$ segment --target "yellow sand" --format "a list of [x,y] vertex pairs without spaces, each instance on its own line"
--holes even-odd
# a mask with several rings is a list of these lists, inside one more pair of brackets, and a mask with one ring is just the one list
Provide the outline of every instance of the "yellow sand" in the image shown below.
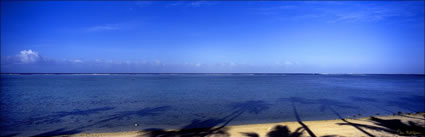
[[[366,125],[377,127],[380,129],[386,129],[390,130],[389,128],[381,125],[375,121],[372,121],[370,117],[367,118],[351,119],[340,120],[342,119],[334,120],[308,121],[303,121],[302,123],[309,128],[314,135],[318,136],[327,136],[331,135],[336,136],[355,137],[368,136],[365,132],[372,135],[379,137],[384,136],[400,136],[400,134],[396,133],[385,132],[385,131],[367,128],[363,127]],[[250,133],[251,137],[255,137],[256,134],[260,137],[267,137],[267,134],[271,132],[276,129],[276,126],[281,126],[281,130],[286,125],[290,132],[295,132],[299,127],[299,131],[302,133],[301,136],[310,136],[305,129],[301,125],[299,122],[282,122],[280,123],[272,123],[260,124],[242,125],[230,126],[226,127],[227,135],[234,137],[246,137],[245,133]],[[133,131],[129,132],[101,133],[85,133],[73,135],[71,136],[75,137],[143,137],[147,136],[147,132],[139,131]],[[422,128],[424,127],[424,113],[416,114],[400,116],[377,116],[376,118],[383,120],[401,120],[401,122],[407,125],[411,125],[409,121],[414,123]],[[411,130],[402,130],[398,131],[393,128],[392,131],[403,132],[408,134],[406,135],[413,135],[419,133],[413,129]],[[215,134],[211,134],[207,136],[219,136],[221,135]],[[402,124],[396,125],[389,125],[392,126],[401,126]],[[177,130],[168,130],[172,132]],[[339,125],[344,124],[346,125]]]

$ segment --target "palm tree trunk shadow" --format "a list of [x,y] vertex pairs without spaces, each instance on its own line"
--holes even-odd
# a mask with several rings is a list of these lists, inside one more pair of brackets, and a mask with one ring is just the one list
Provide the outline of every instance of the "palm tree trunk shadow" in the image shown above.
[[232,121],[244,113],[244,111],[236,111],[231,114],[223,118],[225,119],[229,118],[229,119],[225,121],[222,125],[217,127],[217,129],[220,129],[225,127]]
[[352,123],[348,121],[344,118],[336,111],[330,106],[328,106],[329,109],[343,121],[357,129],[367,135],[371,137],[375,137],[375,136],[362,129],[355,124]]
[[307,132],[311,137],[316,137],[316,136],[309,128],[309,127],[302,122],[299,116],[294,103],[295,102],[291,101],[294,113],[296,117],[297,121]]

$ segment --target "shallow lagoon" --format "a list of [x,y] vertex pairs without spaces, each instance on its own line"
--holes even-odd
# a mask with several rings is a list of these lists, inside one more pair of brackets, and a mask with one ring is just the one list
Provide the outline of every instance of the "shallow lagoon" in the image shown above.
[[424,75],[324,75],[302,74],[124,74],[102,75],[71,74],[53,75],[1,75],[1,135],[21,135],[25,136],[67,134],[86,132],[106,132],[140,130],[156,128],[192,128],[214,126],[290,121],[295,121],[297,116],[302,120],[315,120],[334,119],[345,117],[378,115],[389,115],[399,112],[411,112],[424,111]]

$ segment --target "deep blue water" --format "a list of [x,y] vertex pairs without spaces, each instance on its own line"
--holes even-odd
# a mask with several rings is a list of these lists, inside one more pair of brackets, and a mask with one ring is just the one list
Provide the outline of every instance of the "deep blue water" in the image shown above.
[[[271,75],[229,74],[202,75],[188,74],[152,74],[126,75],[1,75],[1,112],[0,135],[16,135],[20,136],[49,135],[88,132],[106,132],[140,130],[152,128],[183,128],[203,127],[227,124],[232,125],[241,124],[290,121],[296,121],[296,111],[301,120],[313,120],[336,119],[340,117],[351,117],[359,114],[363,116],[378,115],[388,115],[399,112],[424,112],[424,75],[295,75],[275,74]],[[136,122],[140,126],[134,126]]]

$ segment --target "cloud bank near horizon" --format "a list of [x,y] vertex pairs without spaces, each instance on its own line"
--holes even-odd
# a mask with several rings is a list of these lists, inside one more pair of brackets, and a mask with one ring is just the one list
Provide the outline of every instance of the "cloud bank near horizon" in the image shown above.
[[[14,56],[1,57],[1,72],[4,73],[355,73],[360,70],[363,72],[357,74],[368,73],[381,73],[373,70],[368,70],[364,68],[356,66],[348,66],[342,70],[346,70],[351,68],[354,72],[338,71],[342,68],[334,68],[330,67],[325,64],[310,64],[298,61],[277,61],[264,64],[253,64],[234,62],[198,63],[200,62],[163,62],[159,60],[120,60],[98,59],[91,60],[75,59],[58,59],[42,56],[39,52],[29,49],[27,50],[23,50]],[[311,72],[309,68],[316,68],[317,71]],[[423,74],[423,72],[418,71],[419,74]]]
[[277,62],[273,64],[261,66],[257,66],[244,63],[230,62],[220,62],[208,64],[196,62],[194,63],[189,62],[173,63],[162,62],[159,60],[119,60],[97,59],[92,60],[74,59],[56,59],[43,56],[36,51],[29,49],[20,51],[18,55],[13,56],[1,57],[1,65],[2,73],[97,73],[101,72],[108,73],[165,73],[169,72],[182,73],[196,72],[194,73],[213,72],[221,73],[230,72],[262,72],[258,70],[264,69],[264,67],[269,67],[271,71],[278,68],[290,70],[289,68],[296,66],[297,64],[289,61]]

